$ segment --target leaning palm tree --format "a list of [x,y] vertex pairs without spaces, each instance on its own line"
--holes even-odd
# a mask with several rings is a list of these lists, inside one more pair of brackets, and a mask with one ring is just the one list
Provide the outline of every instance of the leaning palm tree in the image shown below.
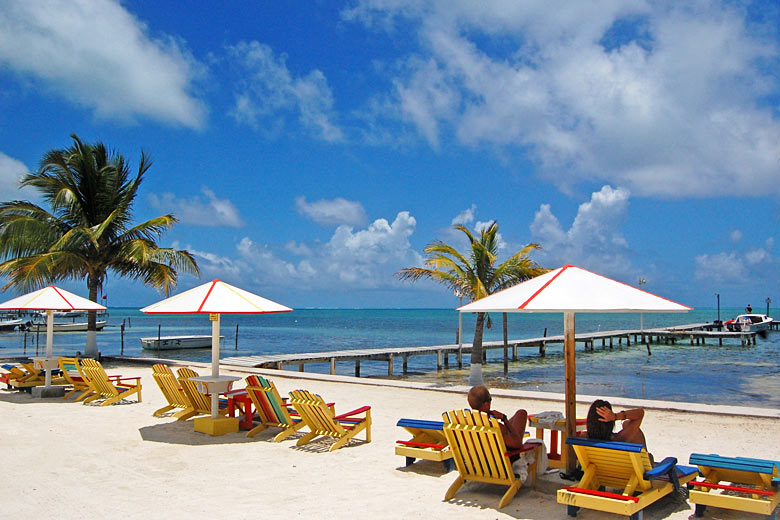
[[[475,238],[470,231],[460,224],[454,227],[466,235],[470,244],[470,250],[464,254],[444,242],[434,241],[423,249],[428,256],[425,262],[426,267],[404,268],[395,275],[400,279],[414,281],[425,278],[444,284],[457,293],[473,301],[516,284],[547,272],[527,256],[531,251],[540,248],[538,244],[529,244],[500,264],[496,265],[498,249],[498,223],[493,221],[481,231],[479,239]],[[471,355],[469,383],[473,385],[482,384],[482,343],[486,313],[478,313]]]
[[[2,290],[12,287],[28,291],[62,279],[86,279],[90,300],[95,301],[109,272],[133,279],[140,279],[147,285],[162,289],[167,294],[177,281],[179,270],[198,275],[198,268],[195,260],[188,251],[159,247],[156,240],[177,221],[171,214],[165,215],[131,226],[133,203],[140,185],[152,163],[143,152],[137,172],[133,177],[123,156],[107,149],[102,143],[86,144],[72,133],[73,144],[70,148],[51,150],[44,155],[38,171],[25,174],[20,181],[20,187],[30,186],[37,189],[48,206],[48,210],[27,201],[0,202],[0,273],[10,280]],[[92,310],[88,315],[87,355],[97,355],[96,334],[96,313]]]

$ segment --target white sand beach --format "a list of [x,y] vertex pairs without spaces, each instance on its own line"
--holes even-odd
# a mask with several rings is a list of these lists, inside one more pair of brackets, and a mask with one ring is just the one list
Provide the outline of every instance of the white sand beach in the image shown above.
[[[372,406],[372,443],[364,443],[362,434],[344,448],[328,453],[329,439],[296,448],[293,438],[277,443],[270,441],[278,430],[270,429],[249,440],[243,432],[213,438],[193,431],[192,422],[152,416],[152,412],[166,404],[146,365],[105,362],[108,373],[143,377],[143,401],[138,405],[134,399],[107,408],[59,399],[34,399],[27,393],[0,391],[4,479],[0,491],[3,510],[17,518],[91,519],[96,518],[148,519],[153,518],[364,518],[532,519],[567,518],[565,506],[558,504],[549,483],[521,490],[507,508],[496,509],[504,487],[468,484],[449,503],[442,500],[457,472],[445,473],[441,463],[421,461],[406,468],[404,459],[394,454],[394,441],[409,437],[396,423],[402,417],[439,420],[443,411],[466,406],[465,387],[434,389],[429,385],[257,369],[274,381],[282,394],[297,388],[307,388],[336,403],[336,412],[345,412],[366,404]],[[780,460],[779,413],[773,410],[610,399],[617,410],[643,403],[647,410],[643,426],[650,450],[658,457],[675,456],[685,465],[691,452],[716,453],[726,456],[748,456]],[[562,395],[530,393],[494,391],[493,408],[508,412],[522,407],[533,413],[549,410],[563,411]],[[665,499],[645,510],[646,519],[683,519],[692,514],[692,506],[678,497]],[[709,508],[705,518],[726,519],[746,518],[744,514]],[[584,520],[622,517],[584,510],[577,517]],[[578,409],[584,416],[588,402],[581,402]],[[201,366],[196,368],[203,375],[209,371]]]

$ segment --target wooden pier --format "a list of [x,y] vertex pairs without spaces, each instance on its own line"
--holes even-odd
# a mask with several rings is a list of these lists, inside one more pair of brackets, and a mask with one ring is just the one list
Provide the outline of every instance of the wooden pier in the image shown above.
[[[456,344],[429,346],[343,350],[337,351],[230,357],[222,358],[220,363],[227,366],[235,366],[282,369],[286,366],[297,366],[302,373],[308,363],[330,364],[330,373],[335,375],[337,362],[354,363],[354,375],[359,378],[361,361],[377,361],[387,363],[387,375],[393,376],[395,360],[402,359],[402,373],[407,374],[409,358],[415,356],[436,356],[436,369],[449,368],[451,356],[460,369],[463,365],[463,354],[471,354],[472,345],[464,343],[461,348]],[[722,347],[724,339],[739,340],[742,346],[756,344],[756,332],[720,332],[716,323],[697,323],[656,329],[603,331],[576,334],[575,341],[584,344],[585,350],[593,351],[597,342],[604,348],[613,349],[615,342],[629,346],[633,342],[647,345],[648,355],[652,344],[675,344],[686,340],[692,345],[705,345],[707,340],[717,340]],[[506,344],[502,341],[483,342],[483,364],[487,361],[487,350],[504,349],[503,360],[506,364],[510,360],[517,361],[518,348],[536,348],[543,358],[546,354],[546,346],[550,344],[564,344],[564,335],[509,340]]]

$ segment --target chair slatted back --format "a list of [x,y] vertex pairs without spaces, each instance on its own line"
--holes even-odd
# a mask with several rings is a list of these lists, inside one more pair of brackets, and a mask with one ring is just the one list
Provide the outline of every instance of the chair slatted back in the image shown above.
[[86,358],[81,361],[82,367],[82,374],[85,374],[89,380],[89,384],[93,391],[104,397],[113,397],[119,393],[109,380],[107,375],[100,362],[93,359]]
[[[646,490],[653,486],[643,475],[653,467],[646,449],[642,446],[627,443],[605,442],[603,447],[586,444],[591,440],[575,438],[566,441],[572,445],[583,470],[593,472],[594,483],[603,486],[626,490],[633,494],[633,489]],[[621,447],[625,449],[615,449]]]
[[196,412],[203,414],[211,414],[211,402],[209,397],[199,392],[196,382],[191,380],[191,378],[198,377],[198,373],[191,369],[186,367],[182,367],[177,370],[179,383],[188,401],[187,406],[191,407]]
[[509,458],[505,455],[507,451],[498,421],[484,413],[470,410],[454,410],[443,414],[445,435],[453,453],[453,458],[460,475],[469,480],[497,483],[515,482],[514,474]]
[[185,408],[189,406],[189,402],[175,375],[166,364],[155,364],[153,367],[153,377],[169,405],[176,408]]
[[246,378],[246,390],[264,424],[282,427],[286,427],[293,425],[293,421],[290,417],[289,413],[273,382],[270,381],[259,375],[252,375]]
[[312,433],[340,438],[346,436],[348,432],[338,421],[334,419],[334,413],[320,396],[312,393],[306,390],[295,390],[290,392],[291,403],[300,416]]

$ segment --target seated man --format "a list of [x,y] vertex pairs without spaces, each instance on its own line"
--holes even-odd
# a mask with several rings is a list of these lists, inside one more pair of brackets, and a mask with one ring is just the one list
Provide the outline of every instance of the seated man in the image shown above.
[[471,408],[488,414],[488,415],[501,421],[500,425],[503,437],[506,446],[509,450],[522,448],[527,420],[527,412],[523,409],[517,410],[513,416],[509,419],[505,413],[490,409],[492,399],[488,390],[485,386],[480,385],[471,388],[468,394],[468,402]]
[[[607,440],[639,444],[647,447],[644,434],[640,428],[644,415],[644,410],[640,408],[621,411],[617,413],[613,412],[611,405],[607,400],[597,400],[592,403],[587,416],[587,436],[591,439]],[[623,420],[621,431],[613,433],[616,420]],[[651,463],[653,459],[652,454],[650,454]]]

